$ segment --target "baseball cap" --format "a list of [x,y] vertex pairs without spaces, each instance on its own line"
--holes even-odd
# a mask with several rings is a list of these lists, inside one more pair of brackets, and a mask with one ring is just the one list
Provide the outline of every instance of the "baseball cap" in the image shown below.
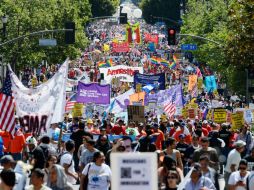
[[4,164],[12,162],[12,163],[15,162],[12,156],[10,155],[6,155],[2,157],[0,161],[1,164]]
[[37,141],[36,140],[33,136],[29,136],[28,138],[27,136],[26,143],[27,144],[32,144],[36,146],[37,145]]

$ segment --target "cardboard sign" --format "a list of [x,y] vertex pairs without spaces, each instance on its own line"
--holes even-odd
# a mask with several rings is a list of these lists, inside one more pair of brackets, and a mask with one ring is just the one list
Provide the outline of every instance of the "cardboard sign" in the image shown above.
[[195,109],[188,109],[188,117],[191,119],[195,119]]
[[117,43],[113,42],[112,44],[113,48],[113,52],[119,53],[124,52],[128,52],[129,50],[129,43],[127,42]]
[[84,108],[84,105],[80,103],[75,103],[74,106],[72,113],[72,116],[75,117],[82,117]]
[[240,129],[244,124],[244,119],[243,114],[242,112],[238,112],[233,114],[232,115],[232,129],[235,130]]
[[218,109],[214,109],[214,122],[217,123],[225,123],[227,120],[227,112],[226,110],[221,108],[216,108]]
[[130,105],[127,107],[128,115],[128,120],[129,124],[131,122],[139,123],[140,122],[145,122],[144,111],[144,106],[138,106]]
[[156,153],[115,153],[111,155],[112,180],[112,187],[111,185],[112,190],[135,190],[139,189],[150,190],[158,190],[158,185],[157,162],[157,157]]

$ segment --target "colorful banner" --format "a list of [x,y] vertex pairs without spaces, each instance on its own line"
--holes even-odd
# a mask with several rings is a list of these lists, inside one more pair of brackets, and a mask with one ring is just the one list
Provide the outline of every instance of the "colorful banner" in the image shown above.
[[188,90],[191,91],[194,89],[197,84],[197,75],[189,75],[189,79]]
[[133,38],[134,42],[138,43],[139,45],[141,42],[140,28],[140,24],[138,22],[132,25]]
[[162,73],[153,75],[149,75],[137,73],[135,73],[134,78],[134,87],[135,89],[137,84],[142,84],[142,86],[148,85],[151,84],[155,86],[155,89],[164,90],[165,90],[165,73]]
[[132,28],[129,22],[126,26],[126,42],[128,43],[132,43]]
[[145,92],[138,92],[140,93],[136,93],[129,96],[130,100],[130,105],[135,105],[144,106],[145,102]]
[[205,85],[207,92],[212,92],[217,89],[217,87],[216,80],[214,75],[210,75],[212,76],[206,76],[205,79]]
[[120,81],[125,82],[133,82],[134,80],[134,76],[135,72],[137,72],[143,74],[143,67],[131,67],[124,65],[117,65],[117,66],[106,68],[99,68],[100,72],[100,73],[104,75],[104,79],[109,85],[111,82],[112,78],[120,77]]
[[152,34],[146,33],[145,32],[144,37],[145,42],[152,42],[156,44],[158,44],[159,40],[159,35],[157,34]]
[[80,82],[78,83],[77,102],[84,103],[92,103],[106,105],[110,103],[110,85],[102,85],[95,83],[89,84],[85,84]]
[[214,122],[217,123],[225,123],[227,120],[227,111],[224,109],[220,108],[216,108],[215,110],[214,108]]
[[127,42],[121,42],[117,43],[113,42],[112,45],[112,51],[116,53],[129,52],[129,43]]
[[42,84],[33,89],[29,88],[26,88],[18,78],[12,71],[11,75],[12,89],[12,94],[14,98],[16,106],[16,114],[19,118],[21,126],[27,131],[24,132],[30,132],[36,135],[40,135],[42,133],[46,133],[52,123],[62,122],[64,117],[66,101],[66,82],[68,70],[68,60],[66,60],[55,75],[45,83]]

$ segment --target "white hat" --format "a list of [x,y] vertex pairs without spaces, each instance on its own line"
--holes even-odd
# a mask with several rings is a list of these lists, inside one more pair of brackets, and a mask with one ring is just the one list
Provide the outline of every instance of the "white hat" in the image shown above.
[[239,140],[235,142],[234,145],[236,148],[240,148],[246,145],[246,142],[242,141],[243,140]]
[[33,136],[29,136],[28,138],[27,136],[26,143],[27,144],[32,144],[36,146],[37,146],[37,142],[35,138]]
[[205,120],[204,119],[203,124],[208,124],[208,122],[209,121]]

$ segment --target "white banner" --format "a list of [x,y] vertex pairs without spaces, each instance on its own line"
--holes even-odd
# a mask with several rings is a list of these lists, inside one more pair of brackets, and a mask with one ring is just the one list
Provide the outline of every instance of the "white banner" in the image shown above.
[[137,71],[142,74],[143,74],[143,67],[131,67],[123,65],[117,65],[117,66],[106,68],[101,68],[99,69],[101,74],[103,73],[104,75],[104,79],[109,85],[111,82],[112,78],[119,77],[120,77],[120,81],[125,82],[133,82],[134,80],[134,75],[135,71]]
[[41,133],[45,133],[52,123],[63,122],[64,110],[66,102],[66,91],[65,93],[66,86],[66,82],[68,70],[68,60],[66,60],[55,75],[51,79],[35,88],[26,88],[21,82],[15,74],[16,73],[11,72],[12,92],[15,101],[16,107],[16,113],[20,120],[21,126],[25,127],[25,131],[38,135]]

